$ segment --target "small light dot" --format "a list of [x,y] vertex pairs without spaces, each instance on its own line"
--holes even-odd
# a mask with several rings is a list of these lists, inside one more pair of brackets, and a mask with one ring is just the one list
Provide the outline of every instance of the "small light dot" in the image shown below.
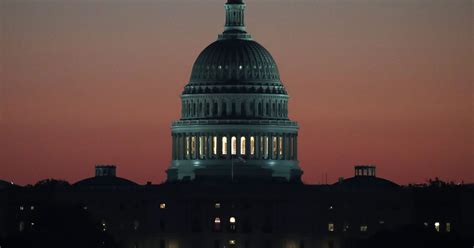
[[241,64],[239,67],[239,68],[241,71],[243,67],[242,66]]

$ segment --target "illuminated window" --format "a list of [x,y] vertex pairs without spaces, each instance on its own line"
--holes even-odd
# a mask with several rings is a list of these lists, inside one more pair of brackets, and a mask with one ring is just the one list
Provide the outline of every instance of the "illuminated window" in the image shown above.
[[334,223],[329,223],[328,226],[328,231],[330,232],[334,232]]
[[253,155],[255,154],[255,139],[252,135],[250,138],[250,154]]
[[229,228],[231,231],[235,231],[236,229],[236,218],[234,217],[230,217],[229,220]]
[[227,155],[227,137],[222,137],[222,153],[223,155]]
[[446,232],[450,232],[451,230],[451,225],[448,221],[448,223],[446,223]]
[[236,155],[237,153],[237,141],[235,136],[232,136],[231,141],[231,153],[232,155]]
[[190,147],[189,142],[190,138],[188,137],[186,137],[186,155],[189,156],[190,154]]
[[25,227],[25,223],[22,221],[20,222],[19,223],[19,230],[20,232],[24,231]]
[[219,217],[216,217],[214,220],[213,230],[216,231],[220,231],[221,229],[221,221]]
[[279,155],[283,155],[283,138],[281,135],[279,138]]
[[240,153],[241,155],[245,155],[246,153],[246,139],[245,137],[241,137],[241,141],[240,148],[241,146]]
[[269,154],[268,153],[268,148],[269,138],[270,137],[267,136],[263,137],[263,150],[264,158],[267,159]]
[[214,206],[216,209],[221,208],[221,204],[218,202],[217,203],[216,202]]
[[440,223],[439,222],[435,222],[434,226],[435,226],[436,231],[439,232],[440,230]]
[[19,207],[20,211],[23,211],[25,209],[23,208],[25,207],[21,206]]
[[34,210],[36,208],[34,206],[30,206],[30,210]]
[[160,203],[159,205],[160,209],[165,209],[166,207],[166,203]]
[[191,138],[191,156],[193,156],[194,158],[196,151],[195,152],[196,143],[196,138],[197,137],[193,136]]
[[241,64],[239,67],[239,70],[242,70],[243,68],[243,66]]
[[273,155],[273,157],[276,157],[277,153],[277,137],[273,137],[272,141],[272,145],[273,151],[272,149]]
[[235,245],[236,243],[236,241],[234,240],[229,240],[229,245]]
[[206,137],[202,136],[199,136],[199,155],[201,159],[204,158],[205,150]]
[[360,231],[362,232],[366,232],[368,228],[368,226],[367,225],[364,225],[360,226]]
[[214,155],[218,154],[217,153],[217,136],[214,136],[212,140],[213,154]]
[[101,222],[101,226],[103,232],[104,230],[104,233],[107,229],[105,220],[103,220]]

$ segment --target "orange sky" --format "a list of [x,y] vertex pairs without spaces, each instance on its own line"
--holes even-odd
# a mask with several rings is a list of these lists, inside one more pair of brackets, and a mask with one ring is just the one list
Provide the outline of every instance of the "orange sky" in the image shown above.
[[[377,165],[378,175],[402,184],[418,182],[438,176],[445,180],[474,181],[473,100],[473,53],[472,0],[300,0],[276,1],[248,0],[246,17],[248,29],[255,39],[267,48],[277,61],[282,79],[290,95],[290,118],[300,123],[299,155],[305,182],[318,183],[326,172],[330,183],[353,175],[353,164],[369,163]],[[100,163],[118,164],[118,175],[142,183],[147,181],[160,182],[165,178],[164,172],[170,161],[170,122],[179,118],[180,103],[179,95],[189,78],[192,65],[199,52],[217,37],[223,28],[224,17],[223,0],[117,1],[57,0],[53,1],[3,0],[0,4],[0,178],[22,184],[32,183],[45,178],[60,178],[73,182],[93,175],[93,165]]]

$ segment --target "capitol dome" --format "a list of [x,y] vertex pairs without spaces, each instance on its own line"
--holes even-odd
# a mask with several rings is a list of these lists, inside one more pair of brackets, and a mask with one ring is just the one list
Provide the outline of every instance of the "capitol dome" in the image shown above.
[[190,79],[181,95],[181,118],[172,124],[172,161],[167,173],[169,182],[186,180],[253,179],[260,181],[276,180],[281,181],[299,181],[302,173],[297,161],[297,146],[298,124],[288,118],[288,94],[281,82],[276,62],[268,51],[247,33],[244,21],[244,12],[246,5],[240,0],[228,0],[225,5],[226,20],[223,32],[218,35],[218,39],[205,48],[197,58],[193,66]]
[[280,84],[278,69],[276,64],[270,53],[262,46],[258,43],[254,41],[246,39],[220,39],[211,44],[201,52],[194,64],[189,85],[200,84],[209,84],[230,83],[235,82],[249,84]]

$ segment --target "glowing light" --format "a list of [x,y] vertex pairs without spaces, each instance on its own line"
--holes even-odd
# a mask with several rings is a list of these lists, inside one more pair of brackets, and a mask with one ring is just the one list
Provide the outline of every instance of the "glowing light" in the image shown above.
[[236,155],[237,153],[237,140],[235,136],[232,136],[231,139],[231,153],[232,155]]
[[160,203],[159,207],[161,208],[159,209],[165,209],[166,207],[166,203]]
[[215,203],[215,208],[220,208],[221,206],[221,204],[219,203]]
[[236,241],[234,240],[229,240],[229,244],[231,245],[235,245],[236,243]]
[[216,155],[217,153],[217,136],[214,136],[212,141],[213,151],[213,155]]
[[334,232],[334,223],[329,223],[328,226],[328,231],[330,232]]
[[227,137],[222,137],[222,153],[223,155],[227,155]]
[[229,222],[232,223],[236,223],[236,218],[234,217],[230,217]]
[[250,139],[250,154],[253,155],[255,154],[255,140],[254,136],[251,136]]
[[240,153],[241,155],[245,155],[246,153],[246,139],[245,137],[241,137],[241,142],[240,147],[241,145]]
[[214,219],[214,223],[218,224],[221,223],[220,219],[221,218],[217,217]]
[[434,225],[437,232],[441,231],[440,230],[440,223],[439,222],[435,222]]

